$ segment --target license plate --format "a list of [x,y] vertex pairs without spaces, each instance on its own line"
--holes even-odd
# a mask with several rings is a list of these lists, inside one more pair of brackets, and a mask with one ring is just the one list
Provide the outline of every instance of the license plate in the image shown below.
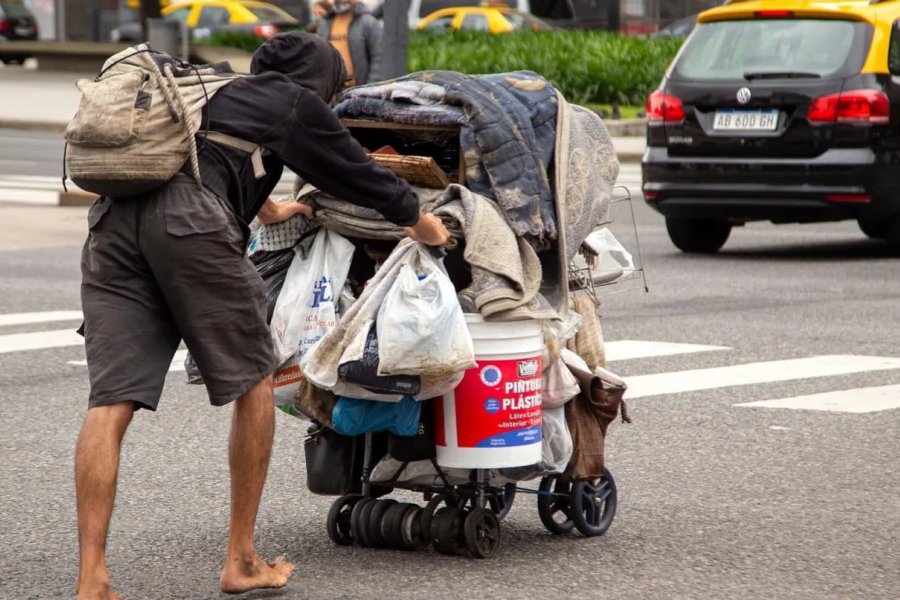
[[740,111],[729,111],[721,110],[716,112],[713,125],[713,129],[717,131],[775,131],[778,121],[778,111],[774,110]]
[[19,26],[15,28],[15,34],[22,36],[31,35],[33,32],[33,28],[29,26]]

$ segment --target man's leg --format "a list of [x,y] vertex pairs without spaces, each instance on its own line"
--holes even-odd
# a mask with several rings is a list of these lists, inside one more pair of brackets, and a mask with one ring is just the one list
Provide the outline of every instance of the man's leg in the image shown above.
[[76,592],[79,600],[119,598],[111,590],[109,574],[106,564],[105,553],[108,528],[114,503],[121,442],[132,418],[135,406],[132,402],[121,402],[109,405],[94,407],[89,410],[81,431],[76,448],[75,471],[79,539],[80,565]]
[[269,565],[258,556],[254,541],[254,528],[269,461],[274,434],[275,420],[271,376],[267,376],[235,402],[229,447],[229,460],[231,475],[231,515],[229,541],[226,562],[220,577],[221,590],[228,593],[241,593],[251,589],[284,587],[293,571],[293,565],[280,559]]

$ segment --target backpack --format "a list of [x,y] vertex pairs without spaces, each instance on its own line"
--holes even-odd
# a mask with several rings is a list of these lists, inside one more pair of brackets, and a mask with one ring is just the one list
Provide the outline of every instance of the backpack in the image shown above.
[[189,159],[194,179],[201,183],[198,156],[198,137],[201,145],[206,138],[250,153],[256,178],[263,177],[262,157],[263,149],[255,144],[219,132],[201,131],[202,109],[219,89],[243,76],[232,71],[229,64],[193,65],[179,61],[164,53],[152,50],[146,43],[122,51],[109,58],[96,78],[79,80],[76,85],[82,93],[79,110],[65,130],[64,181],[67,173],[76,185],[89,192],[112,197],[126,197],[146,192],[162,185],[182,170]]

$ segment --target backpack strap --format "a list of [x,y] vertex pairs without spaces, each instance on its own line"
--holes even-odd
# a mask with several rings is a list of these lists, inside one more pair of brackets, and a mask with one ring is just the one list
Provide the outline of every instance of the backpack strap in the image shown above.
[[265,148],[256,144],[230,135],[215,131],[207,131],[205,134],[206,139],[218,143],[241,150],[250,154],[255,178],[260,179],[266,175],[262,157],[271,153]]

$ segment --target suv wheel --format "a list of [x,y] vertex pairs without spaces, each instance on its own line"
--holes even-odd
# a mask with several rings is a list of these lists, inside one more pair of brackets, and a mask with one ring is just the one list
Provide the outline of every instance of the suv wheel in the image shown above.
[[885,232],[883,236],[890,245],[900,251],[900,214],[896,214],[889,220],[889,225],[885,228]]
[[871,238],[880,239],[885,238],[888,232],[888,223],[883,219],[878,220],[866,218],[859,218],[858,223],[860,230],[867,236]]
[[714,219],[688,218],[680,218],[666,217],[666,225],[669,236],[674,245],[684,252],[695,253],[713,253],[719,250],[727,240],[731,231],[731,225],[722,220]]

